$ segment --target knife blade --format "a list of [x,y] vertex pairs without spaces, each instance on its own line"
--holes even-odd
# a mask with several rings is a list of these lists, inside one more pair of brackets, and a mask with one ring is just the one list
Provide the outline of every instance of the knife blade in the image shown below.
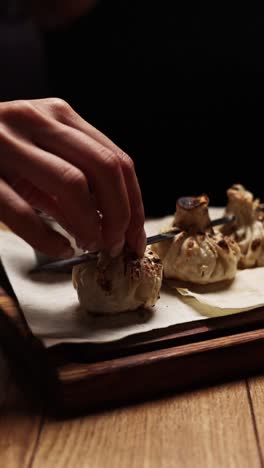
[[[44,264],[38,265],[31,270],[30,273],[47,272],[57,273],[58,272],[66,272],[70,271],[72,267],[79,264],[84,263],[90,260],[94,260],[97,256],[99,252],[88,252],[81,255],[69,258],[70,259],[60,260]],[[151,245],[171,238],[181,231],[179,228],[174,227],[169,231],[147,237],[147,245]],[[223,224],[229,224],[235,220],[235,216],[223,216],[225,217],[218,218],[212,221],[211,225],[215,226]]]
[[[97,256],[99,252],[88,252],[81,255],[72,257],[68,259],[56,261],[40,265],[38,265],[31,270],[31,273],[44,272],[64,272],[70,270],[73,266],[89,261],[94,260]],[[151,245],[158,242],[174,237],[181,230],[174,230],[168,232],[151,236],[147,238],[147,245]]]

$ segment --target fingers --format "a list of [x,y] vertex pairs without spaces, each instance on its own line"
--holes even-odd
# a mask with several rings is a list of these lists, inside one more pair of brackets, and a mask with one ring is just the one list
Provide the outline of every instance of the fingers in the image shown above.
[[[14,103],[13,108],[5,116],[19,134],[19,140],[13,132],[8,133],[6,151],[12,147],[12,158],[6,158],[2,164],[6,172],[15,170],[26,175],[28,181],[33,180],[43,194],[50,195],[61,209],[56,215],[56,220],[61,215],[65,228],[74,233],[78,243],[90,250],[97,250],[100,246],[108,250],[114,256],[118,254],[126,241],[139,255],[143,254],[145,248],[144,211],[141,194],[132,160],[105,136],[78,116],[65,101],[57,99],[48,99],[44,100],[32,101]],[[97,210],[103,215],[100,227]],[[57,204],[49,207],[50,210],[55,208]],[[10,160],[14,164],[10,170]],[[40,203],[40,194],[38,194],[38,203]]]
[[[12,157],[7,157],[3,162],[2,171],[10,177],[12,174],[12,167],[10,167],[10,163],[15,166],[18,173],[25,174],[28,180],[33,180],[35,185],[43,192],[51,196],[55,197],[60,210],[65,228],[70,232],[74,233],[78,244],[89,250],[95,250],[100,247],[101,241],[101,234],[99,220],[88,186],[87,180],[83,172],[78,169],[67,162],[28,143],[20,140],[19,143],[12,135],[8,135],[9,145],[6,145],[6,151],[12,149]],[[60,223],[61,220],[57,215],[57,219]]]
[[34,208],[44,212],[55,219],[62,218],[62,213],[61,215],[60,209],[55,199],[49,195],[43,192],[36,187],[28,181],[19,177],[10,177],[6,179],[8,183],[12,188],[18,194]]
[[128,244],[140,257],[144,254],[146,247],[146,234],[144,229],[144,225],[145,219],[144,210],[140,188],[138,182],[134,168],[134,165],[131,159],[125,154],[120,154],[120,160],[126,184],[128,195],[130,202],[130,207],[131,213],[130,222],[127,229],[126,236],[126,240]]
[[[62,212],[61,209],[56,200],[40,190],[29,182],[23,179],[19,179],[12,183],[12,188],[20,195],[34,208],[42,211],[53,218],[71,235],[75,237],[74,233],[71,231],[71,227]],[[99,244],[100,240],[97,233],[97,226],[91,238],[86,238],[85,244],[80,240],[76,239],[78,247],[82,248],[84,250],[96,251],[100,249],[101,246]],[[96,213],[96,223],[100,226],[100,219],[99,214]],[[90,233],[92,232],[91,225],[90,227]]]
[[[93,140],[89,140],[92,148],[94,158],[89,158],[93,160],[85,164],[84,171],[89,172],[93,190],[95,194],[97,205],[102,215],[102,232],[105,249],[110,250],[110,255],[115,256],[119,254],[123,248],[125,241],[125,234],[131,218],[130,207],[126,186],[121,167],[117,158],[113,153]],[[100,176],[97,176],[97,169]]]
[[51,229],[44,223],[34,211],[32,207],[24,200],[2,179],[0,179],[0,219],[12,230],[36,249],[50,256],[56,256],[64,258],[70,257],[73,255],[73,251],[67,239]]
[[57,108],[56,117],[59,121],[80,131],[89,136],[113,153],[118,158],[123,174],[129,201],[130,205],[130,220],[125,237],[128,244],[138,255],[142,256],[146,247],[146,236],[144,228],[145,216],[141,192],[132,159],[126,154],[106,136],[79,116],[71,107],[66,104],[66,109],[63,103],[55,100],[55,107],[49,109],[49,112],[54,112]]
[[144,228],[145,216],[141,192],[132,159],[103,134],[90,125],[83,121],[81,124],[82,130],[86,130],[86,134],[92,137],[94,140],[103,145],[117,158],[122,170],[128,198],[130,211],[130,219],[125,236],[127,243],[139,256],[143,256],[146,246],[146,236]]
[[[47,104],[47,115],[52,114],[62,123],[66,126],[69,126],[89,137],[98,143],[98,149],[99,157],[104,151],[104,157],[110,161],[117,168],[119,164],[123,174],[124,184],[121,188],[121,196],[124,195],[124,187],[125,185],[126,193],[128,198],[130,218],[124,236],[129,246],[141,256],[144,253],[146,244],[146,237],[144,229],[144,224],[145,218],[142,197],[135,171],[133,161],[108,138],[103,134],[80,117],[70,106],[59,100],[56,99]],[[114,226],[110,219],[107,219],[107,212],[104,212],[104,225],[103,227],[104,233],[109,233],[109,238],[110,242],[108,244],[106,236],[104,238],[107,246],[114,243],[115,234],[111,228],[115,228],[117,235],[124,227],[125,217],[122,226],[116,221]],[[82,149],[81,153],[83,161],[79,160],[79,164],[84,164],[85,160],[89,163],[89,159]],[[107,195],[103,187],[102,195],[109,208]],[[90,172],[88,167],[83,165],[83,170]],[[58,146],[62,146],[61,142],[53,151],[58,151]],[[120,218],[122,215],[119,206]],[[118,247],[118,239],[116,239],[116,244]],[[65,127],[61,127],[63,133]],[[124,217],[128,213],[124,211]],[[104,204],[101,203],[101,210]],[[121,239],[120,244],[123,244]]]
[[112,256],[118,255],[124,246],[126,231],[131,219],[130,205],[125,181],[120,163],[116,155],[112,152],[88,136],[74,129],[69,131],[67,126],[62,138],[60,134],[52,140],[53,151],[64,156],[73,165],[81,169],[83,173],[87,176],[91,190],[95,198],[97,208],[102,214],[102,235],[104,248],[109,251]]
[[38,145],[68,161],[72,167],[78,168],[89,181],[89,186],[95,199],[96,207],[102,214],[102,235],[104,248],[109,251],[111,255],[115,256],[122,250],[125,240],[126,232],[129,225],[131,216],[129,200],[125,181],[121,165],[119,159],[113,151],[106,148],[92,138],[80,131],[57,122],[57,130],[53,135],[52,139],[43,138],[43,134],[39,136]]

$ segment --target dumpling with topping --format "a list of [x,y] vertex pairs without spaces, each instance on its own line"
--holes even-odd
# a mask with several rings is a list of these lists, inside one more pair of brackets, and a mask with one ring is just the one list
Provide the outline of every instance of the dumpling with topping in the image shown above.
[[159,243],[153,247],[160,257],[163,263],[164,271],[164,276],[169,279],[174,279],[201,284],[205,284],[217,282],[225,280],[232,280],[236,274],[237,266],[240,256],[240,249],[234,240],[224,235],[220,232],[215,232],[211,225],[211,221],[209,217],[208,208],[209,198],[205,195],[195,197],[183,197],[177,200],[174,227],[179,230],[175,237]]
[[160,290],[162,282],[162,275],[163,271],[162,264],[157,254],[147,247],[143,258],[139,258],[129,251],[125,249],[118,257],[113,258],[104,253],[100,253],[98,257],[83,264],[78,265],[73,268],[73,285],[77,291],[80,304],[88,312],[96,314],[114,314],[137,309],[141,307],[148,308],[154,306],[159,297]]
[[226,209],[226,214],[231,214],[235,216],[235,221],[232,223],[221,228],[221,232],[232,237],[239,245],[241,252],[241,257],[238,266],[240,268],[246,268],[264,266],[264,229],[263,222],[264,216],[263,205],[261,205],[259,199],[255,199],[252,193],[239,184],[236,184],[227,190],[228,202]]

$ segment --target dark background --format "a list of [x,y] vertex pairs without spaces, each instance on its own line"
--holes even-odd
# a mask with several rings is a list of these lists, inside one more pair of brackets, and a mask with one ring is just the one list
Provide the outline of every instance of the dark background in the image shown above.
[[[229,4],[232,2],[191,1],[175,7],[175,2],[164,0],[160,2],[120,0],[101,1],[95,11],[66,28],[48,32],[31,29],[31,38],[21,46],[17,33],[13,35],[23,51],[17,58],[19,73],[10,68],[9,94],[13,97],[40,97],[55,95],[64,98],[86,119],[105,133],[133,157],[142,189],[147,215],[160,215],[173,211],[177,196],[208,193],[212,204],[223,205],[226,200],[226,189],[233,183],[243,183],[258,196],[264,198],[262,170],[263,147],[264,45],[264,11],[259,2],[251,2],[245,6]],[[10,92],[10,82],[14,91]]]

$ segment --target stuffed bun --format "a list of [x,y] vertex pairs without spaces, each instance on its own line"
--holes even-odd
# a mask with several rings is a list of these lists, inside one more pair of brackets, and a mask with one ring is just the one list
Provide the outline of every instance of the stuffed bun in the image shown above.
[[209,198],[205,195],[197,197],[183,197],[177,200],[176,211],[173,226],[176,232],[175,237],[159,243],[153,246],[155,250],[161,258],[163,265],[165,278],[186,281],[201,284],[205,284],[228,280],[232,280],[236,274],[237,266],[240,256],[240,249],[235,241],[219,232],[215,232],[211,225],[211,221],[209,217],[208,208]]
[[160,290],[162,282],[162,274],[163,270],[161,261],[156,253],[147,248],[143,257],[139,258],[129,251],[125,249],[118,257],[113,258],[105,253],[100,253],[98,257],[83,264],[78,265],[73,268],[73,284],[77,292],[80,304],[87,312],[98,314],[113,314],[137,309],[141,307],[148,308],[154,306],[159,297]]
[[231,214],[235,216],[235,220],[232,224],[221,227],[221,232],[230,236],[238,243],[241,251],[241,255],[238,266],[240,268],[247,268],[260,266],[264,266],[264,246],[263,205],[261,205],[258,199],[255,199],[252,193],[239,184],[236,184],[227,190],[228,202],[226,209],[226,214]]

